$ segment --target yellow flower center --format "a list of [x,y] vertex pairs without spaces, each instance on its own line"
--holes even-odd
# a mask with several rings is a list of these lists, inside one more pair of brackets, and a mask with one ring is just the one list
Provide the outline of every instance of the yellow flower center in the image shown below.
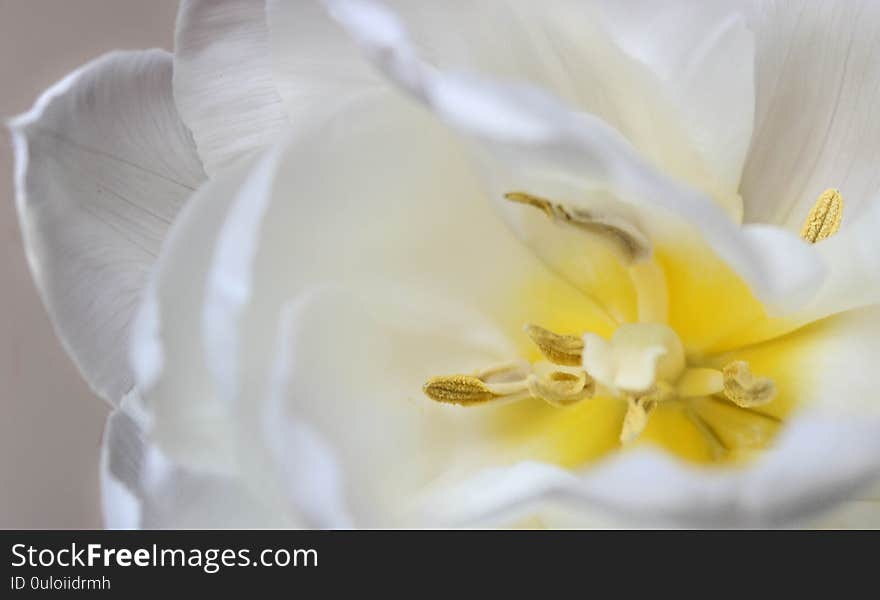
[[770,379],[753,377],[745,361],[733,361],[721,370],[688,363],[683,346],[675,332],[666,325],[651,323],[630,323],[619,326],[609,341],[593,333],[585,333],[582,337],[558,334],[538,326],[528,325],[525,329],[546,360],[533,363],[522,361],[497,366],[471,374],[433,377],[422,388],[428,397],[439,402],[468,406],[492,403],[508,403],[534,397],[556,407],[570,406],[592,398],[597,394],[624,400],[628,404],[620,435],[621,442],[632,442],[645,429],[648,416],[661,402],[686,401],[692,398],[716,396],[742,408],[754,408],[770,402],[775,396],[775,387]]
[[[686,458],[709,461],[744,458],[767,445],[779,427],[781,417],[791,408],[792,379],[772,352],[753,351],[762,369],[754,373],[743,349],[752,345],[746,331],[768,321],[763,309],[737,276],[701,253],[652,247],[647,237],[624,220],[596,214],[522,192],[506,194],[508,200],[536,208],[553,221],[605,240],[639,294],[629,318],[610,313],[612,328],[584,328],[585,320],[552,318],[556,330],[531,323],[523,330],[534,351],[525,350],[521,359],[469,373],[432,377],[422,389],[434,401],[466,407],[515,405],[498,412],[502,434],[530,456],[574,467],[622,444],[657,443]],[[829,189],[821,195],[807,217],[801,236],[811,244],[825,239],[839,230],[843,204],[839,191]],[[777,376],[788,389],[781,403]],[[622,289],[626,284],[608,283]]]

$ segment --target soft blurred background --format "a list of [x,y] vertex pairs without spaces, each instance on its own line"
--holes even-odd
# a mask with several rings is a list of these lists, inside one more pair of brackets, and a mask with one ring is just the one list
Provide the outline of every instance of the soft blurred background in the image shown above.
[[[0,528],[92,528],[101,526],[98,495],[98,463],[100,438],[108,407],[88,390],[55,337],[25,263],[15,209],[13,189],[13,157],[8,134],[4,127],[0,147],[0,290]],[[81,64],[109,50],[157,47],[172,49],[177,0],[0,0],[0,120],[26,111],[43,90]]]

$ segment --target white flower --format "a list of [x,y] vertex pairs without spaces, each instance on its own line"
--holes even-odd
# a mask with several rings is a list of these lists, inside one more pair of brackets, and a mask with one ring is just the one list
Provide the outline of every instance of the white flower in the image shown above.
[[[61,339],[95,390],[119,407],[109,419],[104,454],[105,512],[109,526],[416,526],[509,525],[530,517],[552,527],[614,523],[742,526],[791,524],[818,511],[865,495],[880,473],[880,397],[874,371],[880,356],[880,194],[877,36],[880,5],[866,1],[725,3],[411,1],[358,1],[183,1],[173,57],[160,51],[108,54],[57,84],[13,124],[18,162],[18,201],[31,265]],[[860,525],[875,517],[868,504],[855,505]]]

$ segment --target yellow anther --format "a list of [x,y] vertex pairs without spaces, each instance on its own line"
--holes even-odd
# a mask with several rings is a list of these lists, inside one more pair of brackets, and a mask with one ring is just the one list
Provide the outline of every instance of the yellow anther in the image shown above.
[[532,206],[544,212],[547,217],[552,219],[556,214],[553,203],[546,199],[520,192],[510,192],[505,194],[505,198],[511,201]]
[[776,394],[776,387],[770,379],[763,377],[754,377],[745,361],[734,361],[724,367],[723,372],[724,382],[723,386],[725,395],[732,403],[744,408],[750,408],[766,404],[773,400]]
[[558,365],[573,366],[581,366],[584,343],[580,337],[569,335],[561,335],[535,325],[530,324],[525,327],[526,332],[544,356],[550,361]]
[[528,388],[531,395],[544,401],[554,406],[567,406],[592,397],[595,389],[595,383],[582,371],[576,374],[562,371],[554,371],[543,377],[532,375],[528,381]]
[[650,411],[656,406],[652,403],[643,403],[638,399],[630,398],[628,401],[628,408],[625,415],[620,435],[620,441],[625,444],[633,441],[642,433],[647,424]]
[[558,220],[604,238],[613,244],[622,259],[628,264],[649,258],[651,254],[651,245],[647,238],[633,224],[622,218],[611,215],[597,214],[579,207],[572,207],[524,192],[510,192],[505,194],[505,198],[510,201],[531,206],[541,211],[552,220]]
[[635,440],[643,431],[647,425],[649,416],[659,403],[673,399],[676,395],[671,385],[659,381],[648,393],[640,395],[627,395],[628,408],[623,423],[620,435],[620,441],[625,444]]
[[467,406],[484,403],[499,397],[490,390],[486,383],[476,377],[467,375],[435,376],[423,385],[423,390],[426,395],[433,400],[440,402]]
[[839,191],[835,189],[829,189],[821,194],[810,211],[804,223],[801,233],[801,237],[808,242],[813,243],[826,239],[838,231],[841,223],[843,207],[843,200]]

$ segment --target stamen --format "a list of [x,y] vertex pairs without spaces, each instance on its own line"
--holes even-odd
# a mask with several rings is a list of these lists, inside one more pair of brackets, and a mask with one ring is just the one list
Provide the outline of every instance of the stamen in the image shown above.
[[766,404],[773,400],[776,394],[776,387],[770,379],[763,377],[754,377],[745,361],[734,361],[725,366],[723,370],[724,382],[723,386],[726,397],[735,404],[743,408],[751,408]]
[[575,369],[542,361],[531,365],[524,361],[514,361],[479,371],[472,375],[453,375],[433,377],[423,387],[424,393],[431,399],[438,402],[463,406],[472,406],[490,403],[507,403],[532,398],[540,399],[556,407],[566,406],[592,397],[595,391],[595,382],[581,369]]
[[501,384],[512,383],[516,383],[524,381],[532,371],[531,366],[526,360],[517,360],[495,365],[477,372],[473,375],[485,383],[494,393],[499,393],[499,388]]
[[623,423],[620,436],[620,441],[625,444],[635,440],[643,431],[647,425],[649,415],[659,403],[669,400],[675,397],[674,389],[670,385],[659,381],[648,393],[641,395],[627,395],[628,408]]
[[569,366],[580,366],[582,362],[582,352],[584,348],[584,342],[580,337],[569,335],[561,335],[535,325],[530,324],[525,327],[525,331],[547,359],[555,364]]
[[843,203],[842,197],[839,191],[835,189],[829,189],[821,194],[810,211],[804,223],[801,233],[801,237],[808,242],[813,243],[826,239],[838,231],[840,227],[842,217]]
[[650,242],[637,228],[624,219],[608,215],[599,215],[577,207],[568,207],[560,203],[556,203],[544,198],[521,192],[509,192],[504,195],[507,200],[531,206],[541,211],[552,220],[558,220],[602,236],[612,242],[621,251],[622,257],[627,263],[637,262],[650,258],[652,249]]
[[557,216],[557,211],[560,211],[562,207],[553,203],[546,199],[520,192],[510,192],[505,194],[505,198],[510,201],[524,204],[532,206],[545,213],[546,216],[552,220]]
[[620,439],[621,443],[626,444],[636,439],[643,431],[647,425],[649,413],[656,407],[656,403],[648,402],[644,402],[638,398],[628,398],[628,408],[625,415],[620,435]]
[[423,391],[431,399],[440,402],[466,406],[484,403],[499,397],[490,390],[486,383],[474,376],[463,375],[435,376],[423,385]]
[[567,406],[592,397],[595,390],[595,382],[582,371],[576,374],[562,371],[554,371],[545,377],[539,377],[535,375],[530,376],[528,382],[528,388],[533,397],[542,399],[551,405],[560,407]]

